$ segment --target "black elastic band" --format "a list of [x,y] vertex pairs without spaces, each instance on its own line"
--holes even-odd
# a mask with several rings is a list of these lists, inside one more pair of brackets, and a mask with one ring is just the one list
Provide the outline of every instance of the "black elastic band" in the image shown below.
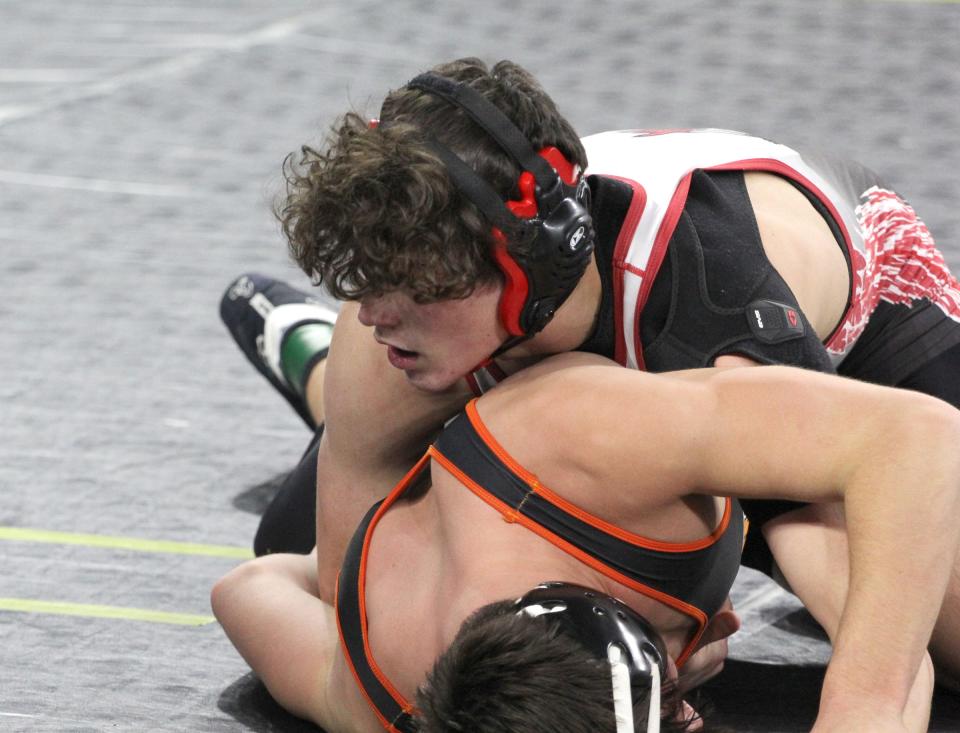
[[533,148],[525,136],[503,112],[478,92],[467,85],[453,81],[432,73],[426,73],[417,76],[408,83],[406,87],[419,89],[439,96],[463,110],[507,151],[523,169],[532,172],[538,185],[545,194],[549,194],[560,181],[559,176],[553,169]]
[[491,223],[501,229],[505,234],[509,234],[520,224],[520,220],[511,213],[495,190],[461,159],[447,147],[435,140],[431,139],[426,142],[431,151],[437,155],[444,164],[451,179],[459,190],[472,202],[476,205]]
[[488,359],[494,359],[504,354],[518,345],[525,342],[533,337],[536,334],[524,334],[522,335],[509,337]]

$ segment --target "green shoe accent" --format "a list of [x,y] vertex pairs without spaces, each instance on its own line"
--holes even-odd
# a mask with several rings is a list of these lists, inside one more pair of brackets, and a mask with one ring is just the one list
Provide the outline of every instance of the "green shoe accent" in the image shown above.
[[297,326],[284,334],[280,349],[280,366],[288,385],[301,396],[305,394],[306,384],[313,367],[325,356],[329,348],[333,330],[332,324],[314,322]]

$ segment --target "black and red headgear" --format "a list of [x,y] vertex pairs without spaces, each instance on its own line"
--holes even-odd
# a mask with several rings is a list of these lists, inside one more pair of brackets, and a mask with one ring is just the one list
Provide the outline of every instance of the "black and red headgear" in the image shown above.
[[[475,204],[492,225],[494,241],[493,256],[506,281],[499,305],[499,319],[510,336],[509,345],[528,338],[543,329],[579,282],[591,258],[595,237],[589,206],[589,190],[582,176],[556,147],[545,147],[537,153],[524,135],[503,112],[471,87],[431,73],[416,76],[407,86],[438,96],[464,111],[512,157],[523,170],[518,181],[522,199],[504,202],[489,183],[447,147],[434,140],[429,141],[430,148],[443,162],[451,179],[464,196]],[[508,237],[517,233],[532,240],[529,253],[519,256],[509,252]]]

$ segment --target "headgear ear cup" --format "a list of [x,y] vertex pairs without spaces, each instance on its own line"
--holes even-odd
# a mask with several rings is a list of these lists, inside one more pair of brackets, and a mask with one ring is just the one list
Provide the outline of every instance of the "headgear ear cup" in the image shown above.
[[[631,718],[633,705],[641,700],[646,692],[648,708],[648,730],[659,730],[661,680],[666,677],[668,655],[663,639],[650,623],[638,613],[617,599],[594,589],[559,581],[541,583],[515,602],[516,613],[543,618],[558,626],[560,631],[576,639],[596,658],[609,662],[613,681],[615,710],[622,713],[629,709]],[[633,730],[632,724],[628,727],[618,725],[617,731]]]
[[493,258],[504,277],[504,286],[501,296],[498,310],[500,322],[511,337],[522,337],[525,333],[521,323],[521,317],[529,295],[529,283],[526,274],[514,258],[509,254],[507,237],[498,229],[494,228],[493,233],[494,239]]
[[[589,211],[589,190],[559,150],[548,146],[537,154],[523,134],[498,108],[470,87],[433,74],[423,74],[412,80],[407,86],[435,94],[463,110],[497,142],[523,169],[518,185],[522,199],[504,203],[488,184],[450,150],[431,139],[430,145],[443,161],[454,183],[466,197],[478,206],[493,226],[494,248],[492,257],[506,280],[498,314],[503,325],[514,341],[530,337],[543,329],[576,286],[590,260],[595,237]],[[528,254],[518,256],[511,253],[508,244],[514,234],[529,236],[530,231],[532,235]]]
[[[510,255],[507,236],[498,228],[493,226],[494,245],[493,256],[505,279],[504,287],[499,304],[499,317],[507,332],[514,337],[521,337],[526,333],[522,321],[522,316],[530,294],[530,283],[527,274],[519,263]],[[521,196],[520,200],[506,201],[506,208],[518,218],[533,219],[538,213],[536,198],[536,182],[532,173],[524,171],[517,182]]]

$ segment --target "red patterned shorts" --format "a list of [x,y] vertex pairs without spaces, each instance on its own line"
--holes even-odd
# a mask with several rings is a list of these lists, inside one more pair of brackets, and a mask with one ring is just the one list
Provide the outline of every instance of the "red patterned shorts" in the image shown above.
[[851,305],[839,327],[826,346],[832,355],[845,355],[863,332],[871,315],[880,301],[907,305],[919,299],[926,299],[939,307],[949,318],[960,323],[960,284],[950,272],[928,229],[913,208],[892,191],[875,186],[864,192],[861,203],[855,211],[865,244],[865,253],[852,252],[853,294]]

